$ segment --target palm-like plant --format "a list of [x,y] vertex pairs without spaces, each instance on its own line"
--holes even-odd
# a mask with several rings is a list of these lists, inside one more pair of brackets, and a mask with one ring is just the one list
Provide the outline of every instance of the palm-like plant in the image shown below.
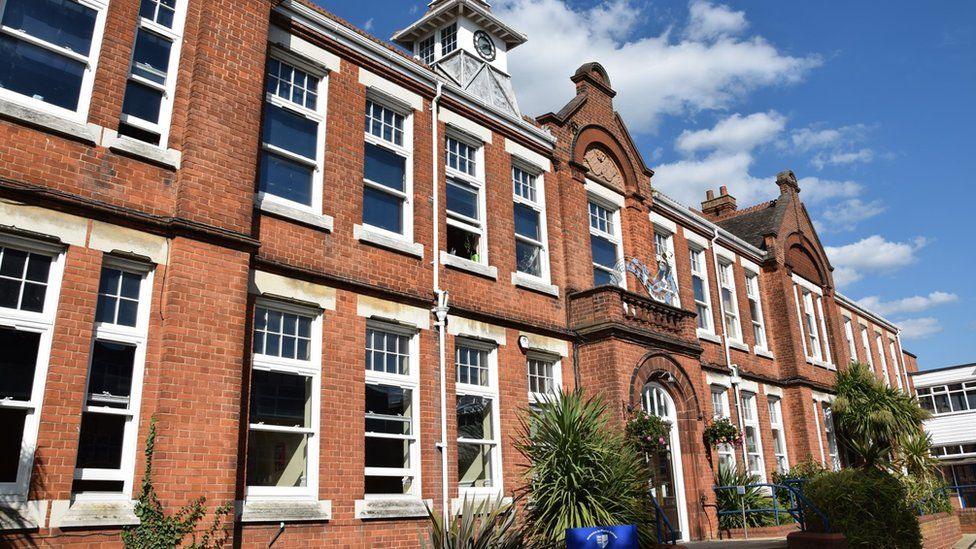
[[905,438],[915,436],[922,428],[922,421],[928,417],[928,413],[920,407],[916,399],[899,389],[884,385],[865,364],[855,363],[837,376],[837,396],[833,404],[838,435],[841,442],[851,451],[856,465],[870,468],[889,469],[895,461]]
[[901,442],[898,465],[902,469],[908,474],[923,479],[939,479],[939,460],[931,454],[931,436],[923,431],[919,430],[912,434],[902,438]]
[[522,422],[517,449],[528,461],[525,472],[528,481],[520,494],[525,497],[524,529],[527,545],[539,547],[555,547],[565,545],[565,529],[603,525],[637,524],[643,541],[649,541],[652,536],[648,470],[643,458],[625,438],[621,428],[611,424],[606,405],[600,397],[587,397],[578,389],[570,393],[561,394],[541,406],[529,410]]
[[514,504],[504,502],[503,498],[500,494],[496,499],[485,499],[477,502],[472,499],[465,498],[459,514],[445,526],[440,514],[428,508],[430,527],[428,531],[428,540],[423,543],[425,549],[428,545],[434,549],[516,549],[523,546],[520,534],[516,525],[516,509]]

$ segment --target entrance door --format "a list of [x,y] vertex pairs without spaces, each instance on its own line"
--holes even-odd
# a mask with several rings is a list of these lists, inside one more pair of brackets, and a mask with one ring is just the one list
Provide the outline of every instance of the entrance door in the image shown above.
[[650,468],[652,476],[652,493],[664,511],[671,525],[676,531],[679,539],[686,540],[688,529],[681,459],[680,442],[678,434],[677,416],[673,400],[663,387],[655,383],[649,383],[644,386],[642,394],[642,407],[645,412],[658,416],[671,424],[670,439],[667,449],[661,451],[656,455],[650,456]]

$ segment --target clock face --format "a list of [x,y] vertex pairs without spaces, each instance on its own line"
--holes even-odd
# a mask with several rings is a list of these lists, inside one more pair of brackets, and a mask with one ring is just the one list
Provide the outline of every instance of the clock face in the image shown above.
[[474,45],[476,50],[481,57],[487,61],[491,61],[494,60],[496,53],[494,44],[490,36],[484,30],[477,30],[474,35]]

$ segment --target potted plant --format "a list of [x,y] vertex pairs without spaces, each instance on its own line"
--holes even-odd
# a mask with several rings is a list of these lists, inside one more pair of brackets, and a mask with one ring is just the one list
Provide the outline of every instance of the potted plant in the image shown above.
[[626,433],[629,440],[642,452],[647,455],[652,455],[667,448],[670,440],[671,424],[659,417],[648,413],[642,410],[634,410],[626,426]]
[[725,417],[716,419],[704,429],[703,439],[706,445],[711,448],[716,448],[721,445],[728,444],[739,445],[742,441],[742,436],[737,427],[732,423],[730,419]]

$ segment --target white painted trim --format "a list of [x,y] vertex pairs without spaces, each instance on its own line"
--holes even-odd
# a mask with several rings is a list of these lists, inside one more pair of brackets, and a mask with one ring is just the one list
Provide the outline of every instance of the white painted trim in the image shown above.
[[[550,159],[508,138],[505,138],[505,151],[525,162],[533,165],[543,171],[550,172],[552,168]],[[441,110],[441,112],[450,112]]]
[[497,267],[473,261],[457,256],[450,254],[442,249],[440,252],[440,261],[442,265],[448,266],[474,274],[495,280],[497,280]]
[[655,227],[664,231],[668,232],[672,235],[677,234],[677,224],[673,221],[653,211],[651,211],[649,215],[652,223]]
[[359,83],[369,88],[374,89],[391,98],[398,101],[414,110],[423,111],[423,100],[421,96],[403,87],[360,67],[358,79]]
[[492,133],[489,129],[445,108],[441,108],[438,112],[438,120],[448,125],[485,143],[492,144]]
[[741,391],[749,392],[755,394],[759,394],[759,383],[755,381],[742,378],[740,382],[740,387]]
[[709,371],[705,371],[707,385],[711,385],[720,386],[730,390],[732,385],[731,381],[731,377],[725,374],[722,374]]
[[601,184],[587,178],[584,185],[585,191],[593,197],[603,201],[616,208],[623,208],[625,205],[625,200],[623,195]]
[[288,498],[275,499],[268,498],[248,501],[239,500],[235,502],[236,515],[241,523],[277,522],[288,523],[305,522],[328,521],[332,519],[332,500],[323,500]]
[[530,290],[550,295],[555,297],[559,297],[559,287],[545,282],[536,277],[516,271],[511,273],[511,281],[513,285]]
[[270,297],[277,297],[315,304],[323,309],[332,311],[336,310],[336,298],[337,292],[334,288],[305,281],[286,277],[258,270],[251,272],[250,293]]
[[823,296],[823,292],[822,288],[816,284],[806,279],[801,277],[794,273],[792,276],[792,280],[797,284],[818,295]]
[[119,135],[116,130],[106,128],[102,131],[100,143],[103,147],[158,164],[177,170],[181,167],[182,155],[181,151],[163,146],[158,146],[123,135]]
[[781,399],[783,398],[783,388],[776,386],[767,384],[763,384],[763,388],[765,395],[769,396],[773,396],[777,397]]
[[721,257],[726,259],[734,264],[736,260],[736,256],[734,252],[718,244],[715,244],[715,253]]
[[[676,503],[679,520],[678,528],[681,532],[682,537],[680,541],[687,541],[690,535],[687,502],[683,469],[683,454],[681,450],[681,441],[677,428],[671,428],[670,433],[671,462],[673,469],[673,479],[676,498]],[[653,413],[653,409],[649,411],[645,405],[644,395],[646,389],[649,384],[660,390],[667,400],[666,405],[668,412],[668,419],[672,425],[677,425],[678,421],[674,399],[664,387],[656,383],[646,383],[642,389],[641,402],[645,412]]]
[[155,264],[166,265],[168,260],[168,239],[164,237],[98,221],[93,221],[89,238],[89,248],[108,253],[119,251],[147,257]]
[[433,509],[433,500],[424,500],[417,497],[377,497],[355,500],[354,505],[354,518],[361,520],[416,518],[428,516],[428,508]]
[[75,246],[85,246],[87,241],[88,225],[88,219],[48,209],[7,200],[0,200],[0,226],[6,226],[25,231],[57,237],[62,243]]
[[706,238],[701,236],[687,228],[682,227],[683,231],[684,238],[691,244],[701,249],[709,249],[709,240]]
[[[353,231],[353,238],[359,241],[370,244],[393,251],[417,257],[423,260],[424,254],[423,244],[409,241],[406,237],[385,231],[381,229],[367,225],[354,224]],[[412,211],[411,207],[408,211]]]
[[759,265],[740,255],[739,260],[741,264],[744,269],[758,275],[761,271]]
[[429,310],[363,295],[358,295],[357,300],[357,316],[376,319],[387,320],[425,330],[430,329],[430,312]]
[[528,340],[528,350],[538,351],[549,354],[557,355],[565,358],[569,356],[569,343],[566,341],[541,335],[535,334],[528,332],[520,331],[519,336],[525,336]]
[[273,44],[303,57],[317,64],[322,68],[329,71],[339,73],[341,65],[340,58],[332,53],[309,42],[293,35],[279,27],[273,25],[269,28],[268,41]]
[[505,328],[487,323],[469,319],[460,316],[452,315],[448,315],[448,334],[455,336],[469,337],[494,341],[499,346],[505,346],[507,343]]
[[45,527],[49,500],[29,500],[27,501],[0,501],[0,531],[30,530]]
[[138,525],[140,522],[134,511],[135,504],[134,500],[104,502],[88,501],[57,500],[52,502],[49,528],[60,528],[120,526]]

